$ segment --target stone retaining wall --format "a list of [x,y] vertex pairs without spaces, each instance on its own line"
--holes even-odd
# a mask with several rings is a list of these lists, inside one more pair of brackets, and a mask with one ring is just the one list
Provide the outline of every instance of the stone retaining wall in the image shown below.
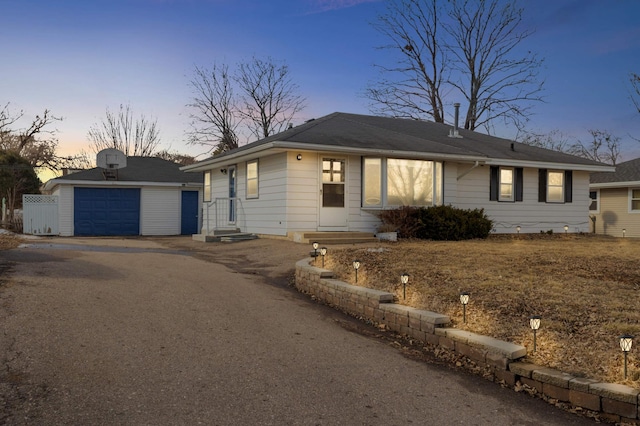
[[298,290],[351,314],[360,316],[396,332],[433,345],[437,345],[467,357],[486,369],[491,375],[494,381],[503,383],[514,389],[517,383],[526,385],[547,398],[600,413],[601,418],[614,422],[628,422],[640,424],[640,391],[624,385],[604,383],[589,379],[575,377],[562,372],[520,361],[526,356],[527,350],[522,346],[469,332],[448,327],[450,321],[448,316],[393,303],[394,294],[352,285],[335,279],[332,271],[312,266],[312,257],[296,262],[295,286]]

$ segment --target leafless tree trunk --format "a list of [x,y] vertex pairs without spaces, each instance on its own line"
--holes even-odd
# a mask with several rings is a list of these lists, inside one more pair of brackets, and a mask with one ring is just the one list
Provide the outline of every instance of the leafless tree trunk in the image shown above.
[[287,64],[278,65],[270,58],[263,60],[254,57],[251,61],[240,63],[238,67],[238,72],[235,78],[242,94],[243,107],[240,111],[241,116],[246,119],[251,132],[259,139],[264,138],[284,130],[289,126],[295,115],[305,108],[305,99],[298,94],[298,86],[292,81]]
[[531,52],[524,55],[517,53],[522,41],[531,35],[531,31],[521,30],[522,10],[512,3],[495,0],[452,0],[448,2],[433,0],[390,0],[388,12],[379,19],[375,27],[392,41],[387,47],[400,53],[399,67],[380,67],[384,75],[394,75],[394,79],[383,80],[366,90],[366,96],[373,101],[377,111],[388,115],[418,118],[432,117],[436,122],[444,122],[442,106],[448,97],[453,102],[458,91],[468,101],[464,127],[473,131],[482,125],[490,132],[492,122],[499,118],[520,126],[528,118],[532,103],[540,101],[543,83],[538,81],[541,59]]
[[189,83],[194,92],[193,102],[187,105],[194,110],[190,115],[191,120],[191,129],[188,133],[189,137],[189,143],[210,147],[214,154],[224,152],[238,147],[238,138],[236,131],[239,124],[238,115],[231,77],[227,65],[214,65],[211,70],[195,67],[193,79]]
[[397,67],[387,67],[378,65],[383,75],[387,74],[397,76],[397,79],[384,79],[377,84],[369,86],[366,90],[366,96],[373,102],[371,106],[374,113],[404,118],[421,119],[430,117],[436,122],[444,122],[442,95],[441,91],[443,79],[447,77],[448,63],[440,38],[440,9],[436,1],[426,2],[419,0],[401,0],[388,3],[386,14],[380,16],[374,27],[390,40],[390,44],[381,48],[399,51],[400,57]]
[[608,131],[604,131],[591,129],[589,132],[593,139],[587,144],[580,142],[575,143],[569,148],[568,152],[581,157],[608,164],[616,165],[620,157],[620,147],[621,141],[620,137],[611,135]]
[[117,115],[106,109],[106,117],[101,123],[92,125],[88,133],[88,137],[91,142],[92,149],[97,152],[107,148],[114,148],[120,150],[128,156],[152,156],[156,150],[160,142],[159,130],[157,126],[157,119],[149,120],[143,115],[134,121],[133,114],[129,105],[125,106],[121,104]]

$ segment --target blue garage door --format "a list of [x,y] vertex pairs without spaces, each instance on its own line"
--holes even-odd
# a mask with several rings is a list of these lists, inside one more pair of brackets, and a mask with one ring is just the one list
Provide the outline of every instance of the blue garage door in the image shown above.
[[140,235],[140,188],[76,188],[74,190],[74,236],[125,236]]
[[198,191],[182,191],[181,218],[181,234],[184,235],[198,234]]

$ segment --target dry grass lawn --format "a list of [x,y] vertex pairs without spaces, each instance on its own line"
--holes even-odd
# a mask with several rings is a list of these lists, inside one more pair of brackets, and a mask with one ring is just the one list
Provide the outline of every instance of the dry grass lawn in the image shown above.
[[[335,271],[343,281],[356,284],[352,263],[355,258],[363,264],[358,273],[358,285],[394,292],[399,303],[449,315],[455,327],[523,345],[529,349],[528,361],[564,371],[573,375],[629,385],[640,389],[640,240],[579,235],[528,236],[522,235],[458,242],[410,241],[380,244],[384,251],[376,251],[371,247],[330,250],[326,258],[326,268]],[[629,354],[628,379],[623,379],[623,357],[617,337],[624,334],[639,336]],[[532,354],[533,336],[528,320],[531,315],[541,315],[542,321],[537,336],[537,351]],[[462,307],[459,301],[460,291],[470,292],[470,301],[467,307],[467,324],[463,323]],[[400,276],[404,271],[410,275],[404,301]]]

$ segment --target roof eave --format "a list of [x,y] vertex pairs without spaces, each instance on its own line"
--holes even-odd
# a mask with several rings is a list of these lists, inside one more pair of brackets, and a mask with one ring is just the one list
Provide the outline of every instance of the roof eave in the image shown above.
[[601,188],[617,188],[636,187],[640,187],[640,181],[620,181],[616,182],[593,183],[588,184],[590,188],[598,189]]
[[562,162],[536,161],[528,160],[496,159],[492,159],[487,161],[487,164],[491,165],[510,166],[518,167],[541,168],[567,170],[595,172],[615,172],[615,166],[593,164],[593,165],[582,164]]

